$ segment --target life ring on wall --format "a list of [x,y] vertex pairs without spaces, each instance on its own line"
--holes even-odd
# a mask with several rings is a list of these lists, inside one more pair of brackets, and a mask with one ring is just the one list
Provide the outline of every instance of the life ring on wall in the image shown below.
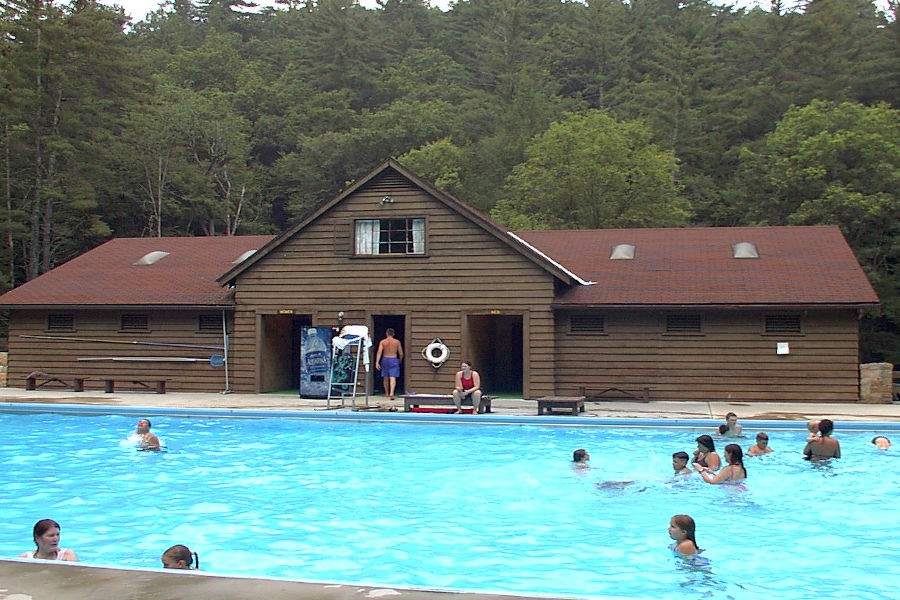
[[434,338],[433,342],[427,345],[422,352],[422,356],[431,363],[435,369],[439,368],[448,359],[450,352],[449,348],[438,338]]

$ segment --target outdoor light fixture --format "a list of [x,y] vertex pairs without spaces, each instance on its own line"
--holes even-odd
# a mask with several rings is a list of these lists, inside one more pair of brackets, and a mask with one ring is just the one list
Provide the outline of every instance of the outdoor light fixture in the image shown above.
[[386,204],[390,204],[394,203],[394,199],[390,196],[385,196],[381,199],[380,203],[382,206]]

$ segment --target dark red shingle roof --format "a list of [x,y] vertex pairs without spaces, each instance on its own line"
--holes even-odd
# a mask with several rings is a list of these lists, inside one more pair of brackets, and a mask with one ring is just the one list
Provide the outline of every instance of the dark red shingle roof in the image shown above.
[[[794,227],[683,228],[659,229],[626,229],[516,232],[518,236],[584,280],[593,281],[594,285],[575,285],[559,294],[555,304],[588,306],[619,305],[844,305],[877,304],[878,298],[838,227],[798,226]],[[736,259],[732,257],[732,243],[753,242],[759,251],[758,259]],[[611,249],[620,244],[633,244],[636,248],[633,260],[610,260]]]
[[[215,306],[231,304],[228,290],[217,283],[216,278],[233,266],[233,262],[245,252],[258,249],[271,240],[273,236],[225,236],[209,237],[117,238],[67,262],[0,297],[0,306],[16,307],[37,306],[147,306],[160,305],[183,306]],[[147,254],[156,251],[164,251],[170,254],[153,265],[137,265],[133,264]]]

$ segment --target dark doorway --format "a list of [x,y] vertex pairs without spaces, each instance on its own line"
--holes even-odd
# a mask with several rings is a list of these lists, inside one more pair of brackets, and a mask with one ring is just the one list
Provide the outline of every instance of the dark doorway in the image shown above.
[[258,386],[261,393],[298,389],[299,383],[300,331],[303,326],[309,326],[311,322],[311,315],[283,314],[267,314],[261,316],[261,331],[259,357],[259,379]]
[[[394,337],[401,343],[404,353],[404,359],[401,364],[400,375],[398,379],[395,391],[396,395],[403,394],[405,389],[405,367],[408,357],[409,350],[405,342],[405,315],[373,315],[373,324],[372,337],[374,346],[373,351],[373,361],[377,350],[378,343],[385,337],[386,328],[392,328],[395,332]],[[372,371],[374,375],[373,388],[375,396],[385,394],[384,384],[379,372],[373,366]]]
[[482,376],[482,385],[486,392],[493,394],[507,394],[522,395],[524,374],[523,365],[523,320],[521,315],[470,315],[468,319],[469,355],[460,358],[470,360]]

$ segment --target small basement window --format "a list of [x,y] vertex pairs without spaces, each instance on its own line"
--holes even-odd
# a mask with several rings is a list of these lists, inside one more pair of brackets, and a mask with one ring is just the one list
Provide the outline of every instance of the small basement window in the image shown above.
[[666,333],[697,333],[701,332],[701,326],[702,322],[700,314],[686,314],[682,315],[667,315],[666,320]]
[[800,314],[783,314],[779,315],[765,315],[765,333],[784,334],[797,334],[802,333],[802,319]]
[[149,331],[149,315],[145,314],[122,314],[120,321],[120,331]]
[[198,318],[198,331],[221,331],[222,327],[222,317],[218,314],[201,314]]
[[47,320],[47,331],[74,331],[74,314],[68,313],[62,313],[60,314],[49,314]]
[[605,334],[605,318],[603,315],[589,314],[574,314],[570,316],[570,333],[575,334]]

